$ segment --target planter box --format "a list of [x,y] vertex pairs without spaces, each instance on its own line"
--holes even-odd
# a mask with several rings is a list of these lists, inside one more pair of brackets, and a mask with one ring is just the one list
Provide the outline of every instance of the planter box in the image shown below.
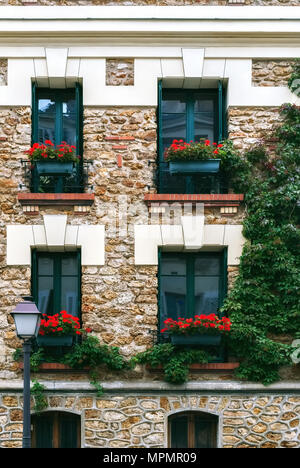
[[[81,369],[75,369],[68,365],[61,363],[51,362],[53,363],[48,363],[44,362],[39,365],[39,372],[47,372],[47,373],[51,372],[55,373],[59,372],[80,373],[84,373],[89,372],[90,368],[89,367],[85,367]],[[23,362],[19,362],[19,368],[23,370],[24,366]]]
[[221,344],[221,335],[197,334],[193,335],[172,335],[170,336],[172,344],[177,345],[196,345],[213,346],[217,346]]
[[[241,363],[237,362],[231,362],[225,363],[221,362],[223,363],[205,363],[207,364],[197,363],[191,364],[188,366],[190,371],[192,372],[213,371],[213,372],[218,371],[232,371],[239,367]],[[151,372],[157,372],[163,371],[163,367],[164,366],[160,365],[154,368],[147,364],[146,369]]]
[[73,162],[69,162],[47,161],[37,161],[35,164],[36,171],[38,175],[67,175],[72,174],[74,165]]
[[37,344],[40,346],[52,347],[61,346],[72,346],[73,342],[73,336],[71,335],[68,335],[64,336],[56,336],[58,337],[52,336],[38,336],[37,339]]
[[185,174],[208,173],[218,173],[220,168],[220,159],[208,159],[210,160],[198,161],[169,161],[169,170],[171,174],[181,174],[181,173]]

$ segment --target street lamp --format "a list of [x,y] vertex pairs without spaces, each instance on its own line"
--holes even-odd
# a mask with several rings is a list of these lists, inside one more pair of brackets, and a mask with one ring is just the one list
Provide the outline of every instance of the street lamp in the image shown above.
[[30,362],[31,340],[38,335],[42,313],[37,308],[31,297],[23,297],[23,302],[19,303],[11,313],[14,319],[16,328],[17,336],[23,340],[24,370],[23,404],[23,448],[31,448],[31,427],[30,404]]

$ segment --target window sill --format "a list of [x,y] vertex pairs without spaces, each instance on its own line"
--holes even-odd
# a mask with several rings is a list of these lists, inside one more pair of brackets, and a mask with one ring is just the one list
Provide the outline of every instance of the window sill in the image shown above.
[[148,193],[144,195],[144,201],[150,204],[157,202],[169,202],[194,203],[199,202],[204,203],[205,206],[239,206],[244,199],[244,194],[184,194],[166,194]]
[[94,203],[95,194],[89,193],[18,193],[18,199],[19,203],[23,206],[23,211],[27,214],[31,215],[38,214],[40,206],[74,206],[74,211],[78,214],[87,214],[90,206]]

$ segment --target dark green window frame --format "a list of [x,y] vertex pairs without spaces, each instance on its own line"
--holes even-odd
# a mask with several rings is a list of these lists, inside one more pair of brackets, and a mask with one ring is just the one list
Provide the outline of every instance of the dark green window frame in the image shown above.
[[225,102],[225,89],[222,81],[219,81],[217,88],[209,89],[163,89],[162,80],[158,80],[158,106],[157,110],[158,132],[158,156],[157,187],[159,193],[199,193],[199,187],[202,193],[217,193],[228,192],[227,182],[219,178],[214,177],[211,179],[210,175],[202,176],[175,175],[171,176],[168,171],[168,165],[164,159],[163,130],[163,117],[162,104],[164,99],[176,98],[180,97],[186,104],[186,119],[185,121],[186,135],[185,141],[195,140],[194,121],[195,123],[194,108],[194,104],[198,96],[209,99],[213,101],[214,123],[214,131],[213,140],[218,143],[227,137]]
[[62,134],[63,122],[63,104],[64,100],[73,98],[75,101],[75,110],[76,118],[75,116],[76,146],[77,151],[82,157],[83,141],[82,129],[83,127],[83,115],[82,92],[82,87],[78,82],[74,88],[61,89],[38,88],[34,82],[32,89],[32,143],[38,142],[42,143],[39,139],[38,114],[38,100],[42,98],[51,98],[55,103],[55,135],[53,143],[60,144],[63,138]]
[[219,285],[218,311],[217,312],[220,317],[221,315],[219,310],[222,306],[227,293],[227,247],[222,252],[197,252],[193,253],[179,252],[163,252],[159,248],[158,285],[158,300],[159,310],[158,323],[159,339],[163,338],[160,332],[164,325],[161,317],[162,313],[162,300],[161,295],[162,293],[161,280],[164,275],[162,273],[162,263],[164,258],[176,257],[186,260],[186,317],[193,317],[195,314],[195,259],[200,258],[210,258],[214,257],[219,259],[220,264]]
[[[38,307],[39,305],[39,292],[40,288],[39,281],[43,276],[48,276],[53,277],[53,296],[52,301],[53,307],[50,314],[49,310],[47,315],[53,315],[60,312],[62,309],[61,305],[62,299],[62,295],[61,286],[63,277],[75,277],[77,280],[77,308],[76,313],[67,310],[67,312],[77,316],[81,319],[81,251],[71,252],[52,253],[46,252],[40,252],[34,249],[32,252],[32,295]],[[77,270],[76,274],[62,275],[62,260],[67,257],[71,257],[75,258],[77,265]],[[53,275],[48,275],[50,274],[43,275],[39,273],[38,260],[44,257],[53,259]],[[41,312],[45,312],[42,309]]]
[[69,144],[75,144],[77,154],[81,157],[79,162],[76,166],[76,170],[72,177],[58,177],[48,176],[48,180],[40,179],[35,170],[32,171],[31,186],[31,191],[35,193],[38,192],[68,192],[79,193],[84,191],[84,178],[83,145],[83,105],[82,86],[77,82],[74,88],[60,89],[38,88],[34,82],[32,88],[32,139],[31,143],[44,143],[39,138],[39,111],[38,107],[39,99],[50,99],[55,102],[54,111],[54,133],[53,144],[59,144],[64,140],[63,135],[63,104],[66,99],[75,99],[75,129],[75,142],[66,141]]

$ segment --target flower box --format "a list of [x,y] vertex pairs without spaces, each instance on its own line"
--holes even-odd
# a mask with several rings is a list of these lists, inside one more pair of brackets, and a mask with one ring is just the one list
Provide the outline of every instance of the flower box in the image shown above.
[[72,174],[74,166],[73,162],[69,162],[49,161],[37,161],[35,164],[36,171],[38,175],[67,175]]
[[221,335],[199,334],[184,335],[182,334],[174,334],[170,336],[172,344],[177,345],[193,345],[214,346],[219,346],[221,342]]
[[40,334],[37,338],[37,344],[40,346],[50,347],[57,346],[72,346],[74,337],[72,335],[54,336],[45,335],[47,336],[40,336]]
[[218,173],[220,169],[220,159],[206,159],[208,160],[196,161],[169,161],[169,170],[171,174],[180,174],[180,173],[184,174],[207,173]]

